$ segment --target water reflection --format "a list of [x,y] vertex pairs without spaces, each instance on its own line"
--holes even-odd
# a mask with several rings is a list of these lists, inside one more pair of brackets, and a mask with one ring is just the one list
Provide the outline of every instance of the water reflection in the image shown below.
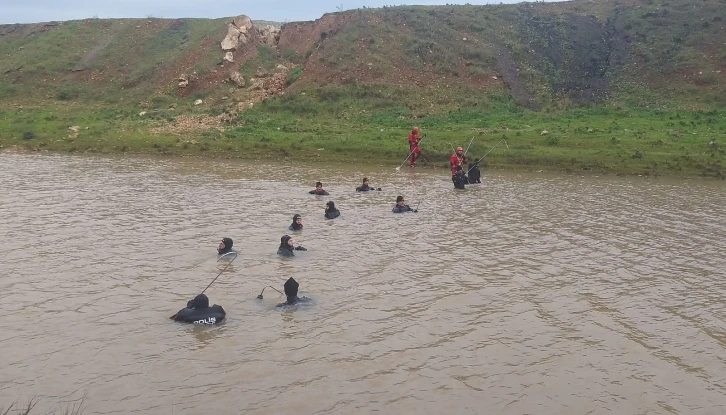
[[223,337],[227,329],[226,320],[221,323],[214,326],[190,325],[182,325],[183,329],[184,330],[191,333],[197,341],[197,347],[193,350],[201,350],[212,344],[214,340],[220,337]]

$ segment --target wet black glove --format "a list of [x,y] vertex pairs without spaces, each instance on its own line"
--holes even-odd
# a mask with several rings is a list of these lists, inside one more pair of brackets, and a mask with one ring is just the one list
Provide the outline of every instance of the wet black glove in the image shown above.
[[187,303],[187,304],[186,308],[193,309],[193,300],[189,300]]
[[295,250],[302,251],[307,251],[307,249],[301,246],[298,246],[294,248]]

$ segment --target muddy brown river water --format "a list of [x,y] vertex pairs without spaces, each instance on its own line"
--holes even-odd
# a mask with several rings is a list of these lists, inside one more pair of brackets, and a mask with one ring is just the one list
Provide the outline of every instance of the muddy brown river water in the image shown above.
[[[726,414],[726,185],[712,181],[572,176],[484,171],[482,185],[455,192],[445,170],[395,171],[394,166],[311,165],[208,160],[0,155],[0,408],[39,397],[37,413],[61,410],[85,397],[85,414],[582,414]],[[171,322],[168,317],[204,288],[225,265],[216,261],[216,242],[228,235],[241,254],[206,293],[227,310],[227,320],[220,326],[203,327]],[[279,289],[290,275],[299,281],[301,293],[315,300],[312,305],[285,310],[275,308],[281,297],[268,288],[262,301],[255,298],[266,284]],[[304,230],[293,237],[309,250],[294,258],[280,258],[274,253],[295,212],[303,215]],[[389,212],[399,193],[413,206],[420,202],[418,214],[395,215]],[[353,189],[365,174],[384,191],[358,195]],[[324,201],[334,200],[343,214],[334,221],[323,220]],[[319,198],[306,193],[321,179],[332,196]]]

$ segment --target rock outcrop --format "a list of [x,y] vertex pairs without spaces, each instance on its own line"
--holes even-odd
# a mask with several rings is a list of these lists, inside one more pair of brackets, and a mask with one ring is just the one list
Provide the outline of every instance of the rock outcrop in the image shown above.
[[236,17],[230,22],[228,24],[228,29],[226,37],[221,41],[221,48],[225,51],[233,51],[237,50],[242,46],[250,42],[254,33],[253,29],[254,27],[250,18],[244,14]]
[[238,88],[243,88],[246,84],[244,77],[237,71],[232,71],[229,78]]
[[233,62],[233,57],[232,53],[239,50],[248,44],[260,44],[270,46],[276,48],[280,39],[281,29],[272,25],[266,25],[262,27],[255,27],[251,19],[245,15],[241,15],[236,17],[228,23],[228,29],[227,34],[220,44],[223,51],[227,52],[224,59],[229,62]]
[[178,87],[182,88],[186,88],[189,84],[189,79],[187,75],[185,74],[183,75],[182,75],[177,79],[178,83]]
[[196,71],[195,71],[190,74],[192,75],[186,74],[184,74],[180,75],[177,79],[179,89],[180,88],[187,88],[192,82],[197,81],[199,80],[199,76]]
[[277,47],[280,37],[281,29],[271,25],[267,25],[263,27],[256,29],[258,39],[260,43],[268,46]]
[[80,127],[78,126],[72,126],[68,128],[69,134],[66,138],[66,140],[70,140],[71,141],[78,137],[79,131],[80,131]]
[[285,86],[287,71],[279,72],[265,78],[251,78],[249,81],[249,87],[238,100],[237,107],[241,109],[252,107],[256,103],[264,100],[267,98],[278,95],[283,95]]
[[[190,94],[200,87],[219,82],[229,82],[235,86],[230,91],[231,98],[245,107],[250,106],[268,97],[282,93],[284,89],[286,76],[289,69],[283,65],[278,65],[273,71],[260,67],[246,80],[238,69],[257,54],[257,46],[266,46],[277,49],[282,29],[273,25],[265,25],[261,27],[254,26],[253,22],[247,15],[239,15],[227,23],[227,34],[221,42],[220,46],[224,54],[218,66],[225,69],[219,70],[215,69],[203,81],[196,82],[199,78],[195,73],[182,75],[177,78],[178,88],[185,88],[183,94]],[[203,103],[195,100],[194,105],[200,105]]]

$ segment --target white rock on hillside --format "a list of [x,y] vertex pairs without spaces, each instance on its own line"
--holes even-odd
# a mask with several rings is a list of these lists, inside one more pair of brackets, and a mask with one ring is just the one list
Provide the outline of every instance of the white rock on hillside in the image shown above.
[[221,43],[221,48],[225,51],[235,51],[242,45],[248,43],[252,34],[253,25],[251,19],[245,15],[236,16],[231,22],[228,23],[228,31],[226,36]]

